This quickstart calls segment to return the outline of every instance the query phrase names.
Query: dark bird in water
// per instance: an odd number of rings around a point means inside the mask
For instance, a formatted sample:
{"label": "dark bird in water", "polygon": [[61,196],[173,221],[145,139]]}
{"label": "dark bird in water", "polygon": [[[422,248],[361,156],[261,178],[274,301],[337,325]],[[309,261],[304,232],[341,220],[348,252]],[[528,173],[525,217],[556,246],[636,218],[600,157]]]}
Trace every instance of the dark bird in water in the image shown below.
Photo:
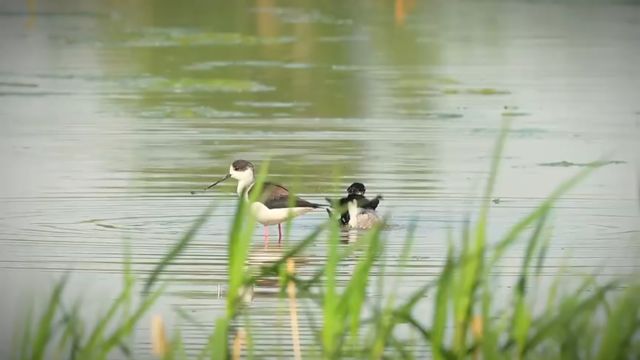
{"label": "dark bird in water", "polygon": [[[340,224],[351,228],[366,229],[371,228],[374,224],[379,222],[380,218],[375,211],[382,198],[381,194],[372,199],[368,199],[364,195],[366,191],[366,187],[362,183],[356,182],[347,187],[347,196],[342,198],[337,201],[327,198],[326,200],[331,204],[334,209],[338,209],[342,212],[340,218]],[[328,208],[327,210],[331,216],[331,211]]]}

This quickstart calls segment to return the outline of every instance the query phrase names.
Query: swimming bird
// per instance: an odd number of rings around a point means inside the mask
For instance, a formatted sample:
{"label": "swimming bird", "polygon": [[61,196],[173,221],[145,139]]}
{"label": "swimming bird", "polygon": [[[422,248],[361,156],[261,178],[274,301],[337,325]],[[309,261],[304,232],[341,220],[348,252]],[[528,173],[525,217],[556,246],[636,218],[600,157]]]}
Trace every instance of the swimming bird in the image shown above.
{"label": "swimming bird", "polygon": [[[381,194],[370,200],[365,197],[366,188],[363,183],[356,182],[347,187],[347,196],[340,199],[336,202],[330,199],[326,199],[333,207],[341,209],[341,213],[340,222],[343,226],[355,229],[368,229],[372,227],[382,220],[375,211],[382,197]],[[330,210],[326,210],[331,214]]]}
{"label": "swimming bird", "polygon": [[377,213],[374,209],[366,208],[359,208],[355,200],[348,203],[347,208],[348,206],[349,220],[347,226],[351,229],[359,229],[363,230],[370,229],[374,226],[382,221],[382,219]]}
{"label": "swimming bird", "polygon": [[[280,243],[282,239],[282,231],[281,224],[289,219],[306,213],[317,208],[325,207],[324,205],[312,203],[301,198],[291,195],[287,189],[281,185],[269,182],[264,182],[260,196],[257,196],[255,201],[250,204],[250,210],[258,222],[264,225],[264,236],[265,246],[268,246],[268,226],[277,224],[279,235],[278,242]],[[255,189],[255,167],[251,162],[244,160],[236,160],[230,166],[229,173],[205,189],[209,189],[230,178],[236,179],[238,182],[236,191],[239,197],[249,201]]]}

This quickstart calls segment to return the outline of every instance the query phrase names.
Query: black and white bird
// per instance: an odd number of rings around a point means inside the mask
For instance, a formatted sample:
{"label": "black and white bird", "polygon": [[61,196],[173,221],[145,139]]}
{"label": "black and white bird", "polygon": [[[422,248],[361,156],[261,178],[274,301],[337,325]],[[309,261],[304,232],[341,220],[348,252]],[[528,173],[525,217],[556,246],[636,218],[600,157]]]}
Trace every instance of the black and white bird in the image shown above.
{"label": "black and white bird", "polygon": [[[347,196],[342,198],[337,201],[333,201],[327,198],[327,201],[331,204],[333,208],[341,210],[340,222],[342,226],[353,229],[369,229],[382,220],[376,210],[383,196],[379,195],[372,199],[367,199],[364,195],[366,191],[366,187],[362,183],[356,182],[347,187]],[[331,212],[327,210],[330,214]]]}
{"label": "black and white bird", "polygon": [[[278,225],[279,236],[278,241],[281,242],[282,238],[282,231],[281,224],[291,218],[301,215],[318,208],[324,207],[324,205],[316,204],[290,194],[286,188],[280,185],[269,182],[264,182],[260,196],[255,197],[257,200],[250,204],[250,210],[258,222],[264,225],[264,235],[265,247],[268,243],[268,225]],[[224,181],[230,178],[236,179],[238,182],[236,191],[239,197],[243,198],[248,201],[253,194],[252,193],[256,181],[254,172],[255,168],[251,162],[244,160],[236,160],[230,166],[228,174],[221,179],[210,185],[207,189],[211,188]]]}

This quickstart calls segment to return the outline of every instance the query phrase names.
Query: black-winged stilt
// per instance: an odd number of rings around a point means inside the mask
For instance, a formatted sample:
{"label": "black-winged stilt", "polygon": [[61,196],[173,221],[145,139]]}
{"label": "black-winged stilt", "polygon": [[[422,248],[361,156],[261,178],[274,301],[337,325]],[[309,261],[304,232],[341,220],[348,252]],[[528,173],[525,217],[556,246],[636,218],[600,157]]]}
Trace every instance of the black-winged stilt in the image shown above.
{"label": "black-winged stilt", "polygon": [[[298,216],[317,208],[323,207],[325,205],[316,204],[294,196],[283,186],[269,182],[264,182],[260,196],[255,197],[256,200],[250,204],[250,210],[253,214],[258,222],[264,225],[264,235],[265,247],[268,243],[268,225],[278,225],[279,237],[278,242],[280,243],[282,239],[282,231],[281,224],[290,218]],[[255,182],[254,166],[251,162],[244,160],[236,160],[231,164],[227,175],[209,186],[206,190],[213,187],[229,178],[233,178],[238,181],[237,188],[237,192],[238,196],[247,200],[252,198]]]}

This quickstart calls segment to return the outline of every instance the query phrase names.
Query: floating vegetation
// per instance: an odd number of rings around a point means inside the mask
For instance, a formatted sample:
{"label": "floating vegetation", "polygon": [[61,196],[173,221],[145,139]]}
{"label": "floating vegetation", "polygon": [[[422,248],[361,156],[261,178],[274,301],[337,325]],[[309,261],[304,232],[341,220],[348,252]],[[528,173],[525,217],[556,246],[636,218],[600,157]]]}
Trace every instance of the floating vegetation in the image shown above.
{"label": "floating vegetation", "polygon": [[295,38],[289,36],[285,37],[261,37],[246,35],[238,33],[214,32],[199,31],[194,29],[176,28],[150,28],[135,32],[130,32],[124,42],[124,46],[131,47],[160,47],[183,46],[200,46],[223,45],[238,45],[281,44],[294,42]]}
{"label": "floating vegetation", "polygon": [[480,89],[471,89],[467,90],[467,93],[481,95],[501,95],[510,94],[510,92],[505,90],[501,90],[490,88],[482,88]]}
{"label": "floating vegetation", "polygon": [[330,69],[336,71],[342,71],[351,72],[364,71],[362,72],[371,71],[378,71],[385,70],[385,66],[363,65],[341,64],[335,64],[330,66]]}
{"label": "floating vegetation", "polygon": [[196,78],[182,78],[174,79],[155,77],[146,77],[130,80],[123,80],[121,83],[126,87],[133,88],[140,91],[157,92],[187,93],[196,92],[261,92],[274,90],[275,88],[254,81],[234,79]]}
{"label": "floating vegetation", "polygon": [[115,225],[104,223],[96,223],[95,225],[99,227],[111,229],[116,229],[119,228]]}
{"label": "floating vegetation", "polygon": [[468,94],[477,95],[507,95],[511,93],[509,91],[490,88],[466,89],[460,89],[450,88],[448,89],[444,89],[442,92],[447,95]]}
{"label": "floating vegetation", "polygon": [[457,80],[449,77],[441,76],[437,76],[424,75],[420,76],[416,76],[411,78],[404,78],[395,80],[390,84],[394,87],[401,88],[417,88],[422,90],[426,87],[430,88],[427,90],[436,90],[429,86],[438,85],[453,85],[461,83]]}
{"label": "floating vegetation", "polygon": [[531,115],[530,113],[522,112],[506,111],[501,114],[502,116],[511,117],[516,117],[527,116]]}
{"label": "floating vegetation", "polygon": [[311,103],[289,102],[271,102],[249,101],[239,101],[234,103],[237,105],[254,108],[291,108],[308,107]]}
{"label": "floating vegetation", "polygon": [[0,81],[0,86],[5,87],[10,87],[33,88],[38,87],[38,84],[32,83],[12,82],[8,82]]}
{"label": "floating vegetation", "polygon": [[539,163],[538,166],[555,167],[599,167],[609,165],[613,165],[626,164],[626,161],[614,160],[610,160],[606,161],[596,161],[584,163],[579,163],[567,161],[563,161],[543,163]]}
{"label": "floating vegetation", "polygon": [[148,110],[142,111],[137,115],[143,118],[181,118],[185,119],[204,118],[230,118],[253,117],[258,115],[254,113],[235,111],[224,111],[205,106],[196,106],[192,107],[182,106],[164,106],[162,107],[155,108]]}
{"label": "floating vegetation", "polygon": [[369,40],[370,39],[366,36],[358,35],[347,35],[343,36],[326,36],[318,37],[317,40],[318,42],[331,43],[355,42],[365,42]]}
{"label": "floating vegetation", "polygon": [[193,64],[185,66],[184,69],[190,71],[201,71],[227,67],[267,67],[291,69],[306,69],[314,67],[314,64],[286,62],[277,61],[245,60],[243,61],[212,61]]}
{"label": "floating vegetation", "polygon": [[452,85],[460,84],[460,81],[457,80],[453,78],[445,76],[437,76],[433,78],[433,80],[441,84],[445,84]]}
{"label": "floating vegetation", "polygon": [[421,119],[438,119],[442,120],[462,118],[464,115],[457,113],[432,112],[425,111],[420,109],[402,109],[397,111],[398,114],[405,115],[409,115],[414,116]]}
{"label": "floating vegetation", "polygon": [[[510,135],[515,135],[521,137],[526,137],[542,135],[549,133],[547,130],[539,128],[514,128],[509,130]],[[501,131],[500,129],[494,128],[474,128],[470,131],[474,133],[485,134],[490,134],[494,135]]]}

